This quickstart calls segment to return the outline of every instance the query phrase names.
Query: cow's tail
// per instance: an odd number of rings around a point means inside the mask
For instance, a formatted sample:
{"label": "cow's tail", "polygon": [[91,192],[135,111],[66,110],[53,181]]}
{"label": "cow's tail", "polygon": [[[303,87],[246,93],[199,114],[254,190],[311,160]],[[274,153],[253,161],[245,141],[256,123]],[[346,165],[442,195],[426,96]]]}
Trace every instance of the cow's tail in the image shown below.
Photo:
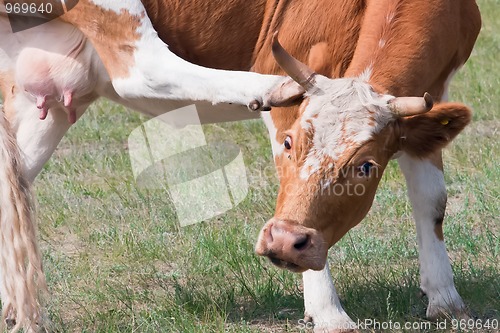
{"label": "cow's tail", "polygon": [[37,230],[35,224],[31,193],[29,184],[22,175],[19,150],[9,123],[5,118],[2,107],[0,103],[0,275],[0,289],[2,305],[2,316],[0,326],[0,331],[3,331],[6,321],[9,326],[13,325],[12,330],[16,331],[23,328],[27,331],[36,331],[41,323],[41,308],[39,298],[39,292],[47,290],[40,252],[37,241]]}

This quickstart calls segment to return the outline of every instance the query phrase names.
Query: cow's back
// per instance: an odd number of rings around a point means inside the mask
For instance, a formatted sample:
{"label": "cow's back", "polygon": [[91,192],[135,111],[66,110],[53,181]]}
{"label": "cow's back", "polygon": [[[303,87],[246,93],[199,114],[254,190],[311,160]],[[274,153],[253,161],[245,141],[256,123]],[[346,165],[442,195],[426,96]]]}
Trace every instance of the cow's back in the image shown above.
{"label": "cow's back", "polygon": [[[208,67],[235,70],[251,70],[263,73],[283,73],[272,56],[271,47],[271,39],[274,31],[279,31],[280,41],[285,48],[298,59],[307,63],[308,56],[312,47],[321,42],[327,45],[323,50],[326,62],[316,69],[322,74],[332,77],[343,77],[351,64],[358,42],[367,38],[359,38],[363,25],[370,21],[364,14],[372,3],[368,0],[258,0],[250,2],[245,0],[155,0],[149,1],[143,0],[149,15],[162,40],[166,42],[174,53],[191,62]],[[460,20],[460,44],[449,46],[456,49],[457,57],[465,60],[469,55],[477,35],[477,6],[474,0],[439,0],[434,6],[461,8],[459,10],[449,11],[449,15],[461,15],[453,20]],[[422,8],[421,13],[412,11],[411,15],[426,16],[427,1],[419,1],[393,0],[395,7],[411,1],[413,8]],[[411,16],[403,20],[412,20]],[[365,27],[364,31],[371,31]]]}
{"label": "cow's back", "polygon": [[328,76],[341,76],[347,68],[353,55],[365,6],[365,0],[313,0],[309,1],[273,0],[191,0],[185,1],[169,0],[143,1],[154,26],[162,40],[166,42],[174,53],[191,62],[208,67],[235,70],[252,70],[265,73],[282,73],[271,54],[270,41],[273,32],[279,29],[281,42],[300,60],[305,61],[312,46],[319,42],[327,42],[329,65],[322,69]]}

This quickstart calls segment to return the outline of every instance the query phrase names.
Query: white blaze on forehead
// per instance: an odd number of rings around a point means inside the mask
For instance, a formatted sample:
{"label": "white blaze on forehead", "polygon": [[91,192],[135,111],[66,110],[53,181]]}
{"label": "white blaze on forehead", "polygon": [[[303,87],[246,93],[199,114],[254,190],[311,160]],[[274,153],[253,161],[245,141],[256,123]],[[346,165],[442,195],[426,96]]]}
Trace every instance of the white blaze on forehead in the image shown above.
{"label": "white blaze on forehead", "polygon": [[305,162],[300,171],[300,177],[305,180],[309,178],[310,175],[316,172],[320,169],[321,161],[316,155],[312,154],[308,154],[307,158],[306,158]]}
{"label": "white blaze on forehead", "polygon": [[330,79],[318,75],[316,81],[319,90],[311,94],[309,102],[301,118],[301,125],[304,130],[312,132],[312,145],[300,173],[302,179],[307,180],[309,176],[319,170],[321,162],[328,156],[335,164],[349,148],[356,148],[371,139],[373,135],[381,131],[393,117],[387,106],[388,101],[393,96],[385,95],[380,95],[374,91],[369,84],[358,78]]}

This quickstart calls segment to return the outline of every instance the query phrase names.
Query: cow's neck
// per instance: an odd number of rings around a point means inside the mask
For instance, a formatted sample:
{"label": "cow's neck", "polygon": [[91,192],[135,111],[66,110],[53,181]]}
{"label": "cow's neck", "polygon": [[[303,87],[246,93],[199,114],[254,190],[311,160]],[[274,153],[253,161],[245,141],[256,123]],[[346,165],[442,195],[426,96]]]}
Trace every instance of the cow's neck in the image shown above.
{"label": "cow's neck", "polygon": [[[462,64],[461,59],[453,55],[460,51],[453,47],[457,43],[451,38],[447,41],[447,34],[443,34],[442,29],[455,29],[454,22],[443,22],[443,18],[460,19],[460,6],[447,6],[448,1],[437,1],[438,4],[407,1],[391,1],[371,1],[366,10],[359,38],[353,60],[345,76],[358,76],[364,72],[369,74],[369,81],[379,92],[392,94],[397,96],[408,95],[421,96],[425,91],[429,91],[435,99],[440,99],[443,92],[445,82],[450,73]],[[456,11],[453,15],[441,15],[443,10]],[[451,47],[445,47],[448,42]],[[445,70],[436,71],[437,68]]]}

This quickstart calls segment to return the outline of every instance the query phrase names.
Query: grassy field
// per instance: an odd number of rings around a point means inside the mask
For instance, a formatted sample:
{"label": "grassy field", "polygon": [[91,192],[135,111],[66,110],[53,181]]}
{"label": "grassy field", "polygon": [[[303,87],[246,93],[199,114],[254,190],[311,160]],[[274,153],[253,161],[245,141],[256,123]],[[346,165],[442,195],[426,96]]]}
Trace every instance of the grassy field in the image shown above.
{"label": "grassy field", "polygon": [[[239,144],[244,154],[251,190],[244,202],[234,209],[218,217],[190,227],[179,228],[172,203],[166,191],[147,191],[136,187],[132,173],[126,144],[129,133],[147,119],[112,103],[103,101],[91,107],[88,113],[70,131],[35,183],[38,200],[40,237],[51,296],[48,300],[50,316],[56,332],[299,332],[297,322],[303,315],[301,276],[275,269],[267,260],[254,256],[253,247],[259,229],[273,213],[277,189],[267,132],[260,121],[205,126],[207,138],[211,142],[223,137]],[[474,121],[445,152],[446,174],[449,196],[445,228],[445,237],[459,292],[478,319],[500,318],[500,225],[500,142],[499,138],[500,112],[500,2],[496,0],[479,0],[484,22],[482,32],[469,62],[456,78],[451,88],[451,100],[463,102],[474,108]],[[390,163],[372,209],[366,219],[331,249],[329,257],[336,286],[346,310],[354,320],[368,318],[397,321],[425,322],[426,300],[418,296],[419,279],[416,238],[403,178],[396,163]]]}

